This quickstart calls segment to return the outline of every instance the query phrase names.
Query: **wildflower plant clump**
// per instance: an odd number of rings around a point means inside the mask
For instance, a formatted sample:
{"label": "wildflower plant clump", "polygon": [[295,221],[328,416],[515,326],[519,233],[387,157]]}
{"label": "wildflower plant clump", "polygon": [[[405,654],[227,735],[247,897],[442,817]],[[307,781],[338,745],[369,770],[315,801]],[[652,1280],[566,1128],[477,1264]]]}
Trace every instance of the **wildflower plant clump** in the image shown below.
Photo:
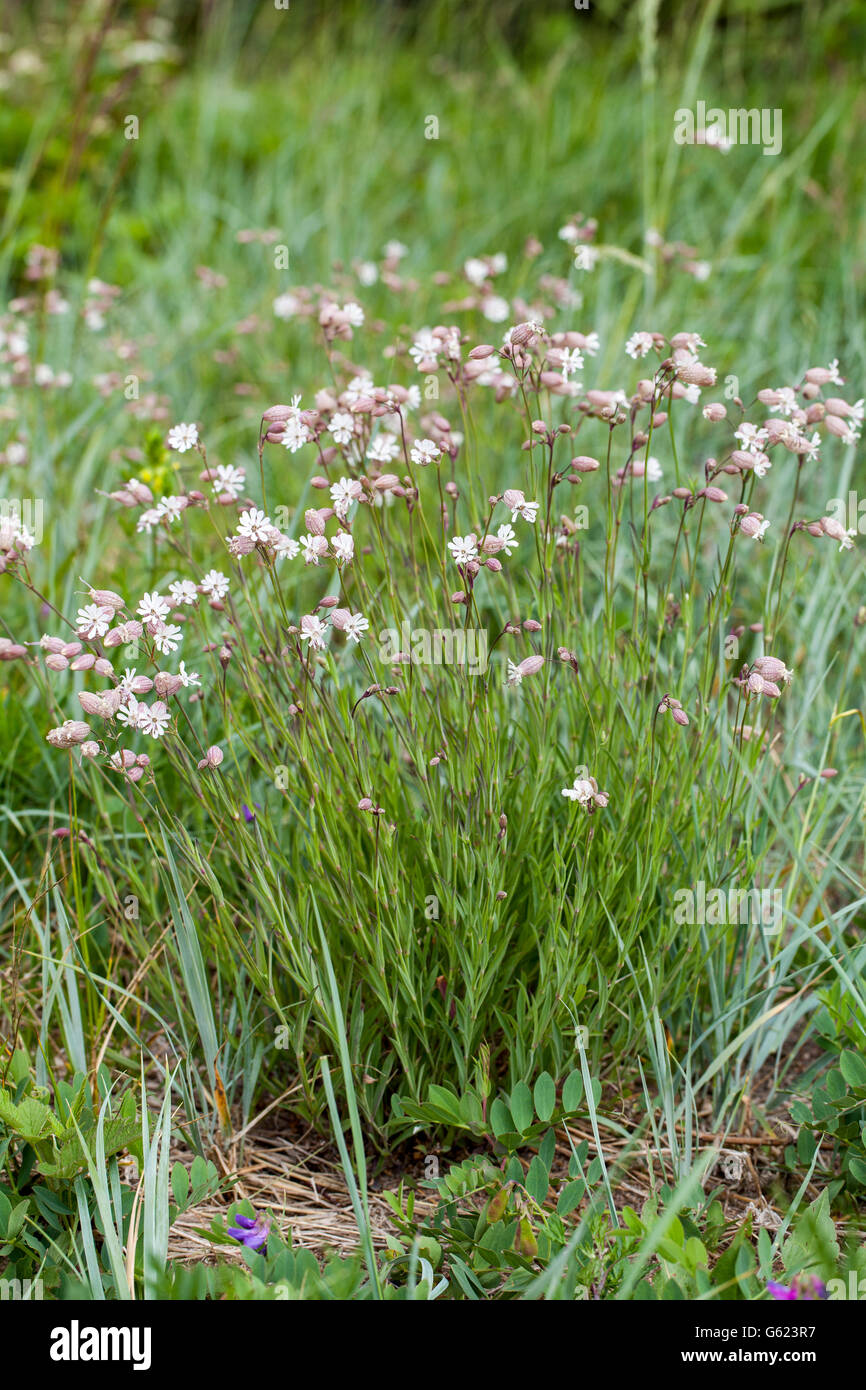
{"label": "wildflower plant clump", "polygon": [[[23,662],[43,693],[46,741],[70,760],[76,806],[121,804],[133,818],[171,903],[182,896],[197,924],[204,960],[246,986],[248,1018],[271,1066],[301,1076],[303,1107],[322,1113],[316,1058],[335,1051],[341,1032],[323,979],[332,968],[345,1009],[352,1078],[370,1133],[393,1131],[393,1098],[418,1098],[430,1083],[468,1086],[482,1046],[511,1083],[546,1067],[555,1077],[570,1069],[578,1036],[596,1059],[640,1042],[643,1021],[619,1002],[624,987],[645,990],[645,1007],[673,1020],[711,997],[712,962],[756,961],[769,1005],[782,933],[674,918],[678,891],[697,882],[784,890],[784,914],[793,921],[809,897],[808,875],[786,850],[791,785],[779,747],[788,703],[797,706],[801,641],[791,618],[804,563],[844,566],[852,535],[809,504],[815,476],[859,441],[863,402],[848,404],[839,364],[805,366],[799,380],[734,397],[721,393],[706,325],[639,324],[623,343],[606,343],[551,276],[506,299],[504,256],[476,256],[464,266],[476,327],[450,320],[398,332],[368,329],[363,279],[353,294],[297,285],[273,304],[276,321],[322,363],[318,388],[286,391],[287,403],[264,399],[247,447],[222,459],[207,419],[161,421],[171,489],[127,475],[108,488],[112,522],[143,580],[117,593],[89,563],[69,612],[54,611],[41,591],[39,547],[21,523],[3,522],[3,582],[27,588],[45,629],[36,643],[6,638],[2,659]],[[582,270],[595,266],[595,226],[578,218]],[[399,295],[402,248],[389,246],[379,272]],[[252,1248],[267,1232],[242,1220],[236,1238]]]}

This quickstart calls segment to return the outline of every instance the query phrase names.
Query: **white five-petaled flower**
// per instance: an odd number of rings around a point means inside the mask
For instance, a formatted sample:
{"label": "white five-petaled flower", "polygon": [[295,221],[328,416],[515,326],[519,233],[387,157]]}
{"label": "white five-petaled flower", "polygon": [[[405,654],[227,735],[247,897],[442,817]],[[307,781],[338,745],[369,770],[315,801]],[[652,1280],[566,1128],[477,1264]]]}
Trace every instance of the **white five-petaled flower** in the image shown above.
{"label": "white five-petaled flower", "polygon": [[497,530],[497,539],[502,542],[502,550],[509,557],[518,546],[519,542],[513,527],[510,523],[503,523]]}
{"label": "white five-petaled flower", "polygon": [[355,418],[347,411],[337,411],[330,418],[330,431],[336,443],[340,445],[348,444],[353,438],[355,431]]}
{"label": "white five-petaled flower", "polygon": [[597,248],[590,245],[584,244],[579,246],[575,254],[574,261],[574,265],[576,269],[587,271],[591,271],[594,269],[599,257],[599,252]]}
{"label": "white five-petaled flower", "polygon": [[198,597],[198,591],[194,582],[190,580],[181,580],[170,583],[168,587],[173,603],[176,607],[194,605]]}
{"label": "white five-petaled flower", "polygon": [[448,542],[448,547],[456,564],[462,566],[477,558],[478,550],[478,544],[477,537],[471,533],[465,537],[456,536]]}
{"label": "white five-petaled flower", "polygon": [[146,734],[157,739],[161,738],[166,731],[170,723],[170,717],[167,707],[163,701],[157,700],[151,706],[139,705],[137,727]]}
{"label": "white five-petaled flower", "polygon": [[540,504],[536,502],[527,502],[522,491],[515,489],[507,489],[503,495],[503,499],[507,507],[511,508],[513,524],[519,516],[528,523],[534,524]]}
{"label": "white five-petaled flower", "polygon": [[396,436],[386,432],[382,432],[374,439],[367,450],[367,458],[372,461],[380,463],[388,463],[394,459],[399,451],[399,443]]}
{"label": "white five-petaled flower", "polygon": [[442,453],[440,445],[428,438],[417,441],[410,451],[410,460],[418,466],[426,466],[436,461]]}
{"label": "white five-petaled flower", "polygon": [[351,405],[365,397],[371,396],[375,389],[374,381],[372,375],[368,373],[362,373],[350,379],[343,394],[343,399]]}
{"label": "white five-petaled flower", "polygon": [[159,517],[170,523],[180,519],[181,514],[188,504],[186,498],[181,496],[166,496],[161,499],[155,509]]}
{"label": "white five-petaled flower", "polygon": [[90,640],[104,637],[108,631],[114,616],[112,608],[96,604],[88,604],[78,610],[76,624],[78,635]]}
{"label": "white five-petaled flower", "polygon": [[302,641],[309,641],[311,649],[318,650],[324,649],[327,629],[325,623],[316,615],[306,615],[301,618],[300,627],[300,636]]}
{"label": "white five-petaled flower", "polygon": [[137,533],[145,533],[149,534],[162,518],[157,508],[150,508],[141,513],[136,526]]}
{"label": "white five-petaled flower", "polygon": [[197,672],[187,672],[185,662],[181,661],[178,668],[178,676],[184,687],[197,686],[201,686],[201,681]]}
{"label": "white five-petaled flower", "polygon": [[578,348],[572,349],[560,349],[557,360],[563,380],[567,382],[573,374],[583,369],[584,361],[582,353]]}
{"label": "white five-petaled flower", "polygon": [[763,447],[769,438],[767,430],[745,421],[735,432],[735,437],[741,445],[744,450],[753,453],[763,452]]}
{"label": "white five-petaled flower", "polygon": [[183,631],[179,625],[163,623],[153,635],[154,644],[159,652],[164,655],[175,651],[183,639]]}
{"label": "white five-petaled flower", "polygon": [[344,519],[348,513],[350,504],[362,496],[362,485],[356,480],[344,477],[330,486],[330,494],[336,515]]}
{"label": "white five-petaled flower", "polygon": [[420,368],[422,363],[431,362],[437,366],[441,345],[439,339],[435,337],[429,329],[423,329],[418,333],[409,349],[409,354],[416,366]]}
{"label": "white five-petaled flower", "polygon": [[748,537],[761,541],[770,525],[770,520],[765,518],[760,513],[749,513],[741,517],[739,529]]}
{"label": "white five-petaled flower", "polygon": [[577,802],[586,810],[593,811],[596,806],[603,807],[607,806],[609,799],[609,794],[599,790],[596,778],[576,778],[571,788],[562,789],[562,795]]}
{"label": "white five-petaled flower", "polygon": [[171,606],[164,597],[154,590],[153,592],[144,594],[136,611],[145,623],[154,622],[162,622],[169,614]]}
{"label": "white five-petaled flower", "polygon": [[301,537],[300,543],[303,553],[305,563],[318,565],[320,558],[327,554],[328,544],[326,537],[308,534]]}
{"label": "white five-petaled flower", "polygon": [[352,560],[354,555],[354,537],[349,533],[344,531],[340,531],[333,537],[331,542],[334,553],[338,561],[343,562],[348,562]]}
{"label": "white five-petaled flower", "polygon": [[191,423],[181,423],[169,430],[167,438],[168,447],[180,453],[184,453],[195,447],[198,442],[198,430],[196,425]]}
{"label": "white five-petaled flower", "polygon": [[212,480],[212,490],[219,494],[225,494],[234,500],[241,494],[245,479],[245,470],[231,465],[217,465]]}
{"label": "white five-petaled flower", "polygon": [[265,543],[269,541],[272,529],[272,524],[264,511],[256,508],[251,508],[241,512],[236,531],[237,535],[249,538],[257,543]]}
{"label": "white five-petaled flower", "polygon": [[359,613],[350,616],[345,622],[343,626],[343,630],[348,639],[357,643],[359,642],[362,632],[369,628],[369,621]]}
{"label": "white five-petaled flower", "polygon": [[297,394],[292,397],[291,406],[291,415],[284,421],[284,429],[280,439],[281,445],[292,453],[296,452],[313,437],[311,432],[301,418],[301,411],[300,406],[301,396]]}
{"label": "white five-petaled flower", "polygon": [[132,694],[127,692],[124,704],[119,707],[116,714],[118,721],[130,728],[137,728],[141,710],[147,708]]}
{"label": "white five-petaled flower", "polygon": [[277,556],[287,556],[291,559],[296,558],[300,551],[300,546],[297,540],[282,533],[278,533],[273,540],[274,551]]}
{"label": "white five-petaled flower", "polygon": [[790,387],[775,388],[776,401],[768,406],[772,414],[778,412],[790,417],[798,407],[796,392]]}
{"label": "white five-petaled flower", "polygon": [[212,568],[204,577],[199,586],[200,592],[214,599],[221,600],[229,593],[230,581],[224,574]]}
{"label": "white five-petaled flower", "polygon": [[653,347],[653,337],[649,332],[639,331],[631,335],[625,345],[625,352],[635,360],[645,357]]}

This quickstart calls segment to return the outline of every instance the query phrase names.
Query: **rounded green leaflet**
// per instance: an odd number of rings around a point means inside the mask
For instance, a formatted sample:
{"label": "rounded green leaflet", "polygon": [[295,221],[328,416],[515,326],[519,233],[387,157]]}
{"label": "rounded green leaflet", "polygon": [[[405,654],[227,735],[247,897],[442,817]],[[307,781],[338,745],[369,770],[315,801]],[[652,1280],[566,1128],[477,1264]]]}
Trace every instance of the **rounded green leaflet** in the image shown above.
{"label": "rounded green leaflet", "polygon": [[533,1096],[536,1114],[541,1122],[547,1123],[553,1114],[556,1103],[556,1088],[553,1079],[549,1073],[545,1071],[537,1079],[534,1087]]}
{"label": "rounded green leaflet", "polygon": [[579,1106],[583,1097],[583,1081],[580,1071],[576,1069],[570,1073],[565,1082],[562,1091],[562,1110],[567,1114],[574,1112]]}
{"label": "rounded green leaflet", "polygon": [[534,1112],[532,1101],[532,1096],[525,1082],[521,1081],[513,1088],[510,1098],[509,1105],[517,1131],[523,1133],[530,1128],[533,1122]]}

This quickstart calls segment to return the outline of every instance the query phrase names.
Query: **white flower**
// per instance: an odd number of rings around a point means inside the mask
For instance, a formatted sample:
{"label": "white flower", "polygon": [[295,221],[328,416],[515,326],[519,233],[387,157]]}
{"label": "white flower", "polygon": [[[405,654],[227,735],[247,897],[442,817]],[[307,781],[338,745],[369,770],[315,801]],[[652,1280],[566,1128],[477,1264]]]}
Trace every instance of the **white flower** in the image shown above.
{"label": "white flower", "polygon": [[11,552],[11,551],[24,552],[29,551],[35,543],[35,539],[23,523],[17,508],[13,505],[9,510],[0,508],[0,551]]}
{"label": "white flower", "polygon": [[627,341],[625,347],[626,353],[635,360],[645,357],[653,347],[653,339],[650,333],[640,331],[634,333]]}
{"label": "white flower", "polygon": [[362,632],[369,628],[369,621],[359,613],[350,616],[344,623],[343,630],[348,639],[357,643],[359,642]]}
{"label": "white flower", "polygon": [[113,619],[113,610],[109,607],[102,606],[95,604],[88,604],[78,610],[76,624],[78,635],[88,640],[104,637],[108,631]]}
{"label": "white flower", "polygon": [[168,432],[167,441],[168,447],[182,453],[194,448],[198,441],[198,430],[195,424],[182,423],[175,426]]}
{"label": "white flower", "polygon": [[137,533],[145,533],[149,534],[159,522],[161,518],[160,513],[155,507],[144,511],[139,518],[136,528]]}
{"label": "white flower", "polygon": [[436,461],[441,455],[441,447],[433,440],[426,438],[416,442],[410,451],[410,458],[417,466],[426,466]]}
{"label": "white flower", "polygon": [[370,261],[365,261],[358,264],[357,269],[357,273],[359,281],[363,286],[368,287],[376,283],[378,276],[378,269],[375,263]]}
{"label": "white flower", "polygon": [[563,789],[562,794],[570,799],[578,801],[581,805],[586,806],[592,798],[594,789],[590,780],[577,778],[574,782],[572,787]]}
{"label": "white flower", "polygon": [[180,661],[178,669],[178,675],[184,687],[195,686],[200,686],[201,682],[198,673],[187,672],[184,661]]}
{"label": "white flower", "polygon": [[295,453],[312,438],[311,432],[301,419],[300,403],[301,399],[300,395],[294,395],[291,404],[292,413],[286,420],[280,442],[290,452]]}
{"label": "white flower", "polygon": [[354,555],[354,538],[350,533],[343,531],[339,531],[332,539],[332,547],[335,555],[338,561],[346,562],[351,561]]}
{"label": "white flower", "polygon": [[769,438],[768,431],[762,427],[758,427],[745,421],[735,432],[734,437],[742,445],[743,449],[751,453],[763,452],[763,446]]}
{"label": "white flower", "polygon": [[350,404],[355,404],[363,397],[370,396],[375,389],[373,378],[369,373],[363,373],[350,380],[343,394],[346,401]]}
{"label": "white flower", "polygon": [[285,423],[285,427],[280,440],[281,445],[293,454],[312,439],[312,434],[306,425],[298,419],[290,418]]}
{"label": "white flower", "polygon": [[645,473],[649,482],[657,482],[663,477],[663,471],[659,462],[655,457],[650,456],[646,461],[646,466],[643,459],[635,459],[631,466],[631,470],[634,477],[643,478]]}
{"label": "white flower", "polygon": [[194,605],[198,597],[198,591],[194,582],[190,580],[183,580],[170,583],[168,587],[175,607]]}
{"label": "white flower", "polygon": [[356,302],[352,301],[346,303],[342,308],[341,313],[353,327],[360,327],[364,322],[365,316],[361,305]]}
{"label": "white flower", "polygon": [[507,664],[508,668],[507,685],[512,686],[519,685],[522,681],[523,675],[518,664],[509,659]]}
{"label": "white flower", "polygon": [[335,412],[331,418],[329,427],[334,439],[337,444],[342,445],[348,444],[353,438],[355,426],[354,416],[347,412]]}
{"label": "white flower", "polygon": [[173,624],[163,624],[156,632],[153,637],[154,644],[159,652],[164,655],[175,651],[183,639],[183,632],[180,626]]}
{"label": "white flower", "polygon": [[171,606],[157,591],[144,594],[136,610],[138,615],[145,622],[162,622],[169,614]]}
{"label": "white flower", "polygon": [[757,477],[763,478],[772,466],[771,461],[766,454],[758,452],[753,454],[754,460],[753,471]]}
{"label": "white flower", "polygon": [[344,519],[347,515],[351,502],[358,499],[362,494],[360,482],[344,477],[330,487],[330,494],[336,515]]}
{"label": "white flower", "polygon": [[476,257],[466,260],[463,268],[464,274],[471,284],[479,286],[488,278],[489,271],[486,262]]}
{"label": "white flower", "polygon": [[482,299],[481,310],[487,320],[494,323],[498,323],[508,320],[510,309],[508,301],[499,295],[492,295]]}
{"label": "white flower", "polygon": [[578,236],[578,228],[572,223],[568,223],[561,227],[557,233],[558,238],[570,244],[574,244],[577,240]]}
{"label": "white flower", "polygon": [[497,539],[502,542],[502,549],[507,556],[510,556],[514,550],[518,547],[519,543],[516,533],[512,525],[508,523],[501,524],[497,531]]}
{"label": "white flower", "polygon": [[801,451],[804,457],[811,460],[817,458],[821,441],[820,435],[816,430],[809,441],[803,438]]}
{"label": "white flower", "polygon": [[273,543],[276,556],[287,556],[291,559],[296,558],[300,551],[300,547],[298,541],[291,537],[287,536],[279,532]]}
{"label": "white flower", "polygon": [[229,593],[230,581],[225,575],[212,568],[204,577],[199,586],[200,591],[209,597],[221,600]]}
{"label": "white flower", "polygon": [[458,566],[466,564],[477,557],[478,549],[478,543],[475,535],[471,534],[465,537],[455,537],[447,543],[455,562]]}
{"label": "white flower", "polygon": [[179,519],[187,504],[187,498],[179,496],[169,496],[161,499],[155,510],[160,518],[172,522]]}
{"label": "white flower", "polygon": [[284,320],[289,320],[297,313],[301,306],[301,302],[292,292],[285,292],[275,299],[272,306],[274,315],[278,318]]}
{"label": "white flower", "polygon": [[504,503],[512,510],[512,524],[519,516],[530,524],[534,524],[540,504],[536,502],[527,502],[522,491],[515,489],[507,489],[503,496]]}
{"label": "white flower", "polygon": [[780,412],[789,418],[798,407],[796,392],[790,387],[775,388],[775,395],[780,398],[773,404],[769,408],[772,413]]}
{"label": "white flower", "polygon": [[301,537],[300,544],[303,550],[305,563],[318,565],[319,559],[327,553],[328,544],[325,536],[315,536],[310,534]]}
{"label": "white flower", "polygon": [[591,245],[582,244],[575,253],[574,262],[575,269],[590,271],[594,269],[599,257],[599,252],[597,248]]}
{"label": "white flower", "polygon": [[116,714],[118,721],[132,729],[137,728],[141,710],[147,708],[130,692],[127,696],[125,704],[119,707]]}
{"label": "white flower", "polygon": [[325,643],[324,639],[327,631],[326,626],[317,615],[306,615],[301,618],[300,629],[300,636],[302,641],[309,641],[311,649],[318,650],[324,649]]}
{"label": "white flower", "polygon": [[770,520],[762,517],[760,513],[750,513],[743,516],[740,521],[740,531],[750,538],[762,541],[766,532],[770,525]]}
{"label": "white flower", "polygon": [[582,370],[584,363],[583,354],[577,349],[563,349],[559,351],[557,362],[561,371],[563,380],[567,381],[576,372]]}
{"label": "white flower", "polygon": [[164,701],[157,701],[150,707],[139,705],[138,723],[137,727],[146,734],[157,739],[161,738],[166,731],[170,723],[170,716]]}
{"label": "white flower", "polygon": [[258,543],[268,543],[273,524],[263,511],[255,508],[250,508],[241,513],[236,532],[240,536],[246,537]]}
{"label": "white flower", "polygon": [[366,455],[369,460],[380,463],[389,463],[396,457],[399,451],[399,442],[395,436],[387,433],[381,433],[372,442]]}
{"label": "white flower", "polygon": [[215,476],[212,480],[212,489],[219,494],[225,493],[234,500],[238,497],[243,488],[245,477],[245,469],[228,465],[218,465],[215,470]]}
{"label": "white flower", "polygon": [[593,357],[598,354],[600,347],[600,338],[598,332],[593,332],[584,336],[583,351]]}
{"label": "white flower", "polygon": [[137,676],[136,668],[126,668],[123,676],[118,683],[118,690],[124,703],[130,700],[134,701],[136,696],[151,688],[152,683],[147,676]]}
{"label": "white flower", "polygon": [[438,339],[434,337],[429,329],[422,329],[416,337],[409,349],[409,355],[418,367],[427,360],[432,360],[434,365],[438,365],[438,359],[441,345]]}

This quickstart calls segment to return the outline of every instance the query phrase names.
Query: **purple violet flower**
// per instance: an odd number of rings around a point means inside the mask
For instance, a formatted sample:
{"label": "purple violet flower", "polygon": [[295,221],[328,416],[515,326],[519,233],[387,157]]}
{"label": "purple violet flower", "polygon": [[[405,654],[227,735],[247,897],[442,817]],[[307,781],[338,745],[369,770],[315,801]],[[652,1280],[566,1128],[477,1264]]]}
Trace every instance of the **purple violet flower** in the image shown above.
{"label": "purple violet flower", "polygon": [[270,1219],[262,1214],[254,1219],[238,1213],[235,1218],[235,1224],[228,1227],[227,1234],[251,1250],[258,1250],[266,1241],[269,1233]]}
{"label": "purple violet flower", "polygon": [[787,1287],[775,1281],[770,1280],[767,1284],[767,1290],[772,1299],[779,1301],[822,1300],[827,1298],[827,1289],[823,1282],[813,1275],[798,1275],[793,1281],[791,1286]]}

